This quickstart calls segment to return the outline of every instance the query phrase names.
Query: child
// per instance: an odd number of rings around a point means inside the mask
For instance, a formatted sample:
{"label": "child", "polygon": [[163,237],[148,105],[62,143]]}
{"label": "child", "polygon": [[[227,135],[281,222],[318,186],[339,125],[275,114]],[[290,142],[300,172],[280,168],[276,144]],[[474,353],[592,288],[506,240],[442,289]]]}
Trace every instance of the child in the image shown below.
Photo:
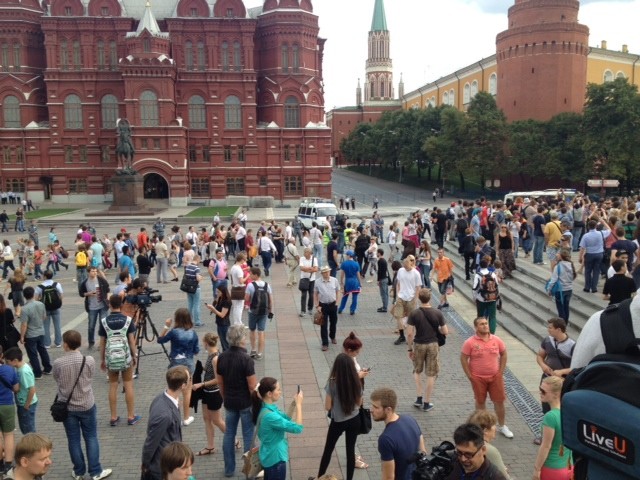
{"label": "child", "polygon": [[23,361],[23,353],[19,347],[12,347],[5,352],[5,363],[15,368],[19,380],[20,390],[16,393],[16,397],[18,420],[21,432],[24,435],[37,432],[35,423],[38,398],[36,394],[35,379],[31,366]]}
{"label": "child", "polygon": [[[493,272],[495,273],[498,280],[498,283],[502,283],[504,279],[504,274],[502,268],[502,262],[498,259],[496,259],[493,263]],[[489,271],[492,271],[491,265],[489,268]]]}
{"label": "child", "polygon": [[25,258],[26,256],[25,265],[25,271],[28,276],[32,276],[34,268],[35,248],[33,240],[29,240],[26,247],[25,252]]}
{"label": "child", "polygon": [[58,263],[58,256],[56,252],[53,244],[48,246],[49,249],[47,253],[48,259],[46,267],[46,270],[51,270],[54,275],[54,277],[59,270]]}
{"label": "child", "polygon": [[43,276],[43,272],[41,267],[43,263],[45,252],[44,250],[34,250],[34,272],[36,280],[40,280]]}
{"label": "child", "polygon": [[[367,258],[367,264],[369,267],[370,278],[375,274],[377,274],[377,249],[378,251],[377,237],[373,236],[375,237],[371,237],[370,245],[366,252]],[[373,279],[372,278],[368,280],[367,279],[367,283],[372,283]],[[365,273],[366,276],[366,270]]]}

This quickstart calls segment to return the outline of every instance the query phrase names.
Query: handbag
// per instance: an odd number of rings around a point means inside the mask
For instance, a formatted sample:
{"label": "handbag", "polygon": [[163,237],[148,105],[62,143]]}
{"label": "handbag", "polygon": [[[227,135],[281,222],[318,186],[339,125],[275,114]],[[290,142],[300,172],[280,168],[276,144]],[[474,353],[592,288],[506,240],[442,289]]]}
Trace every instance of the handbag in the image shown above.
{"label": "handbag", "polygon": [[320,308],[318,311],[317,309],[313,317],[313,324],[315,325],[322,326],[324,323],[324,314]]}
{"label": "handbag", "polygon": [[230,294],[231,300],[243,300],[245,299],[245,295],[246,287],[244,286],[232,286]]}
{"label": "handbag", "polygon": [[260,461],[259,454],[259,447],[255,447],[255,441],[262,417],[262,413],[258,418],[257,424],[254,433],[250,449],[242,455],[244,463],[242,471],[246,476],[248,478],[255,478],[264,469]]}
{"label": "handbag", "polygon": [[559,297],[561,304],[563,301],[563,292],[561,283],[559,279],[560,273],[560,263],[558,263],[557,268],[557,273],[558,279],[551,285],[551,279],[548,280],[545,285],[545,290],[550,296]]}
{"label": "handbag", "polygon": [[83,359],[82,363],[81,368],[67,400],[65,401],[59,401],[57,394],[53,403],[50,408],[50,410],[52,417],[55,422],[64,422],[68,417],[68,406],[70,402],[71,398],[76,387],[85,365],[86,361],[86,356],[83,355]]}
{"label": "handbag", "polygon": [[372,420],[371,416],[370,409],[365,408],[362,406],[360,406],[358,415],[360,419],[360,423],[359,434],[367,434],[371,431],[372,427]]}
{"label": "handbag", "polygon": [[[298,287],[300,291],[308,291],[310,287],[310,278],[300,278]],[[311,269],[312,267],[313,269],[314,265],[315,257],[312,257]]]}
{"label": "handbag", "polygon": [[180,286],[180,290],[189,294],[197,293],[196,292],[199,286],[199,281],[198,283],[197,277],[184,274]]}

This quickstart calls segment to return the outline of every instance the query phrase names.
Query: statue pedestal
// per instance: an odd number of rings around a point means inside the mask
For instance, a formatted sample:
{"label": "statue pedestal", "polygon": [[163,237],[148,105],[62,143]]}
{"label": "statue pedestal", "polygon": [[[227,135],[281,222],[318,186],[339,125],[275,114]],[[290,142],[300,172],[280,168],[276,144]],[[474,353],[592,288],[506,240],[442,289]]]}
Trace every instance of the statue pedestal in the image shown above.
{"label": "statue pedestal", "polygon": [[150,216],[155,215],[163,209],[153,209],[148,207],[144,202],[144,177],[136,172],[117,174],[110,178],[109,182],[111,185],[113,197],[112,204],[107,211],[97,212],[93,212],[87,215],[96,216]]}

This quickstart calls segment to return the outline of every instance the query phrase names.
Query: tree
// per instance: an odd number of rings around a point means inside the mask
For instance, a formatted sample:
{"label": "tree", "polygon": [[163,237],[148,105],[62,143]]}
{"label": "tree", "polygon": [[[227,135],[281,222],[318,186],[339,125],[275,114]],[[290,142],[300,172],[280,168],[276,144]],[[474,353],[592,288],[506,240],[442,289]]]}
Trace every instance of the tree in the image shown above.
{"label": "tree", "polygon": [[588,165],[583,146],[584,140],[582,132],[583,115],[567,112],[555,116],[545,124],[545,141],[543,161],[539,163],[544,167],[542,171],[537,173],[551,178],[556,177],[567,181],[573,184],[585,181],[589,173],[587,169]]}
{"label": "tree", "polygon": [[513,121],[508,128],[509,135],[508,144],[508,150],[509,154],[505,166],[505,172],[519,176],[523,185],[530,187],[534,177],[545,173],[544,163],[545,153],[545,122],[530,120]]}
{"label": "tree", "polygon": [[441,108],[440,120],[441,128],[427,137],[423,144],[423,150],[431,161],[440,163],[440,173],[444,170],[451,172],[456,172],[460,175],[461,185],[461,189],[465,191],[465,182],[463,172],[458,168],[461,160],[466,157],[467,153],[466,128],[466,119],[465,114],[452,107]]}

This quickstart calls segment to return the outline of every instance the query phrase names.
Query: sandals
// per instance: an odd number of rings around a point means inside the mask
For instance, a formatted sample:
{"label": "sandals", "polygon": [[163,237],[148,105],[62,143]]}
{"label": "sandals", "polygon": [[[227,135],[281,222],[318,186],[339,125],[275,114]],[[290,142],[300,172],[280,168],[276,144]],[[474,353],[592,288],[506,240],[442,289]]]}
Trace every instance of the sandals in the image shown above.
{"label": "sandals", "polygon": [[203,456],[210,455],[216,453],[216,449],[214,448],[209,448],[205,447],[196,454],[198,456]]}
{"label": "sandals", "polygon": [[366,469],[370,466],[368,464],[364,462],[363,458],[359,455],[356,455],[355,464],[355,468],[360,469]]}

